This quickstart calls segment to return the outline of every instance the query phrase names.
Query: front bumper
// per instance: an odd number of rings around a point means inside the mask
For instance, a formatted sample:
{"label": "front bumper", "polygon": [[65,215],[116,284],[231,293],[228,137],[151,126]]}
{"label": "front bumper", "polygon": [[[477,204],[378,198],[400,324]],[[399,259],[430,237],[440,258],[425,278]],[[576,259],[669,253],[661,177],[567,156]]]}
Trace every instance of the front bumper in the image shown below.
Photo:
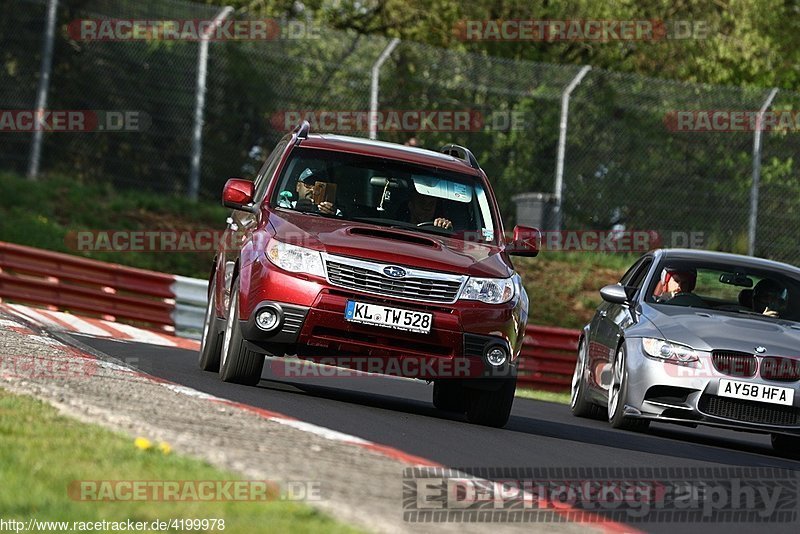
{"label": "front bumper", "polygon": [[[313,360],[330,362],[333,357],[340,365],[370,372],[425,379],[472,378],[495,378],[515,376],[524,327],[520,320],[519,303],[514,300],[503,305],[493,306],[470,301],[447,304],[416,302],[360,293],[330,286],[318,279],[296,276],[273,268],[251,278],[260,282],[249,286],[241,323],[244,338],[259,350],[275,355],[285,352]],[[432,328],[429,333],[403,331],[352,322],[345,319],[345,308],[348,300],[427,312],[433,315]],[[259,329],[255,322],[259,311],[267,307],[280,312],[281,326],[270,333]],[[488,365],[485,356],[487,349],[500,346],[508,353],[506,363],[498,367]]]}
{"label": "front bumper", "polygon": [[[658,421],[695,425],[706,425],[750,432],[800,435],[800,393],[798,383],[779,382],[766,380],[757,375],[751,378],[732,376],[719,372],[708,357],[690,365],[678,365],[653,359],[645,355],[642,348],[641,339],[633,338],[625,340],[628,357],[628,391],[625,404],[626,415]],[[733,398],[719,395],[720,379],[725,379],[794,389],[795,393],[792,406]]]}

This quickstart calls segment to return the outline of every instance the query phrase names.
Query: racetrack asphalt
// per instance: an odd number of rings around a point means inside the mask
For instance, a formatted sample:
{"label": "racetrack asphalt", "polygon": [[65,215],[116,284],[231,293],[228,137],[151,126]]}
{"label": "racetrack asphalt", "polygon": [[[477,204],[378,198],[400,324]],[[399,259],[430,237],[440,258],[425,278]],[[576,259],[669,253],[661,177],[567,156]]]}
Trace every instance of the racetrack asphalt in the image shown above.
{"label": "racetrack asphalt", "polygon": [[[194,351],[74,335],[80,342],[125,362],[147,373],[212,395],[287,415],[304,421],[385,445],[470,473],[486,468],[697,468],[753,467],[786,469],[800,475],[800,461],[778,457],[771,449],[769,436],[702,427],[696,429],[654,423],[645,434],[612,429],[603,421],[574,418],[566,405],[516,398],[509,424],[501,430],[468,424],[462,416],[440,412],[431,405],[432,386],[420,381],[374,376],[290,378],[276,375],[274,371],[283,368],[268,361],[258,387],[222,383],[216,374],[200,371]],[[772,532],[797,532],[796,514],[793,522],[692,524],[663,521],[631,524],[636,528],[649,532],[700,531],[709,534],[716,532],[750,532],[767,528]],[[794,491],[797,496],[800,484],[795,482]]]}

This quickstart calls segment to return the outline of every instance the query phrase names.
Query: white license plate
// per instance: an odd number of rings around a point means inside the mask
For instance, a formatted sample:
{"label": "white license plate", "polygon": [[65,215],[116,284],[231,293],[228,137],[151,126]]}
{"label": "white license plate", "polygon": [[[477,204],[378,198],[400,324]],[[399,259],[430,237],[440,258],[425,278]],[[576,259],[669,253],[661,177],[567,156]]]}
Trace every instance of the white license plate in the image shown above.
{"label": "white license plate", "polygon": [[763,384],[734,381],[721,378],[719,386],[718,395],[721,396],[777,404],[793,406],[794,389]]}
{"label": "white license plate", "polygon": [[407,331],[430,333],[432,322],[432,314],[430,313],[401,309],[353,301],[347,301],[345,312],[345,319],[354,322]]}

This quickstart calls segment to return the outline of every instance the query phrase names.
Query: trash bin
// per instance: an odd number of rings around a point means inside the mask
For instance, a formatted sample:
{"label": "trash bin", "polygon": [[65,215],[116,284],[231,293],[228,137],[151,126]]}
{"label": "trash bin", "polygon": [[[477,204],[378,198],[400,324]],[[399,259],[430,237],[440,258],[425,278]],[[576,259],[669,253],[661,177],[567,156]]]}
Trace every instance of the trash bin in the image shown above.
{"label": "trash bin", "polygon": [[529,192],[513,196],[512,199],[516,205],[516,223],[520,225],[530,226],[543,230],[555,230],[555,215],[554,211],[555,201],[554,195],[546,193]]}

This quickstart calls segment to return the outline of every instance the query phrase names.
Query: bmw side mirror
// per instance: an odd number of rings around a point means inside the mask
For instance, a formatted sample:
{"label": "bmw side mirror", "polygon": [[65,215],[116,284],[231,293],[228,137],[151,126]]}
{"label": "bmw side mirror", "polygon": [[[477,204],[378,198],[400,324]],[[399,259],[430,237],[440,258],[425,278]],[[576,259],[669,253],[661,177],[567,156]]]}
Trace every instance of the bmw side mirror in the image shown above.
{"label": "bmw side mirror", "polygon": [[624,287],[619,284],[611,284],[600,289],[600,294],[604,301],[615,304],[625,304],[629,302],[629,298]]}

